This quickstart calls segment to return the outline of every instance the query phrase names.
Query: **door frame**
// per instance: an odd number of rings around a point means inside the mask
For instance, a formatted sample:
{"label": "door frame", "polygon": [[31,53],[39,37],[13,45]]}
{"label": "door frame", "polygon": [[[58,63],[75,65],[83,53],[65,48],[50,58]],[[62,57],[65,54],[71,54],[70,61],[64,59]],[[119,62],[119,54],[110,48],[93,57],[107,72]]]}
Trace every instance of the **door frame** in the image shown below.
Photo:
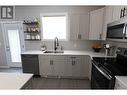
{"label": "door frame", "polygon": [[[6,30],[4,26],[6,24],[20,24],[21,26],[20,32],[21,31],[23,31],[23,22],[21,21],[3,21],[5,22],[0,22],[2,27],[2,33],[3,31],[2,35],[3,33],[4,42],[4,46],[6,55],[6,59],[8,67],[22,67],[22,64],[17,65],[11,64],[10,63],[10,59],[8,58],[10,58],[7,51],[7,46],[6,42],[7,40],[5,36],[6,36]],[[25,44],[24,37],[24,33],[18,33],[21,34],[22,40],[20,37],[20,42],[21,42],[23,43],[20,43],[21,51],[21,53],[25,51]]]}

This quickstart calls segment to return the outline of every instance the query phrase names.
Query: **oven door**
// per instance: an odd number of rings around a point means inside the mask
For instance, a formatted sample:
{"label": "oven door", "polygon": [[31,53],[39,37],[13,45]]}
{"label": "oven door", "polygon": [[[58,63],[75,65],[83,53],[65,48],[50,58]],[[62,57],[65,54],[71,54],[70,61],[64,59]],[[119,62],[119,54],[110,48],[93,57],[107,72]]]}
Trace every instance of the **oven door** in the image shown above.
{"label": "oven door", "polygon": [[114,82],[115,84],[113,76],[110,75],[103,67],[99,66],[96,66],[93,62],[92,64],[92,68],[91,81],[91,88],[94,89],[113,89],[114,87]]}

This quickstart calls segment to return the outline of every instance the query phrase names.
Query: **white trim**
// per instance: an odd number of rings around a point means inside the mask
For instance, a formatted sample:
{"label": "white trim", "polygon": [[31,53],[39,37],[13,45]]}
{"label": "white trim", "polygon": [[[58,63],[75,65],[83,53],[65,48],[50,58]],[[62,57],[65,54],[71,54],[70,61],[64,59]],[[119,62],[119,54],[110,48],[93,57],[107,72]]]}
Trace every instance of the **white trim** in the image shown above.
{"label": "white trim", "polygon": [[66,39],[59,39],[59,41],[69,41],[69,25],[68,27],[69,23],[69,19],[68,14],[67,12],[63,12],[61,13],[41,13],[40,15],[41,29],[41,41],[53,41],[53,39],[43,39],[43,31],[42,27],[43,29],[42,24],[42,17],[45,16],[66,16]]}
{"label": "white trim", "polygon": [[[9,59],[8,59],[9,57],[8,57],[8,54],[6,50],[6,41],[7,40],[5,36],[6,35],[5,31],[6,31],[4,26],[5,24],[21,24],[22,25],[23,22],[22,21],[2,21],[2,22],[0,22],[2,28],[3,39],[4,39],[4,49],[5,49],[5,53],[6,53],[6,61],[7,61],[7,65],[8,65],[8,67],[22,67],[22,64],[10,64],[10,62]],[[22,46],[21,46],[21,54],[25,49],[22,51]],[[24,44],[24,48],[25,48],[25,42],[22,43]],[[23,26],[20,27],[23,29]],[[21,39],[20,39],[20,42],[21,42]],[[21,30],[20,30],[21,31]],[[22,31],[23,31],[23,30]],[[19,34],[20,35],[20,34]],[[24,35],[23,36],[24,36]],[[24,38],[24,37],[23,37]],[[24,39],[23,39],[24,40]],[[21,43],[20,43],[21,44]]]}

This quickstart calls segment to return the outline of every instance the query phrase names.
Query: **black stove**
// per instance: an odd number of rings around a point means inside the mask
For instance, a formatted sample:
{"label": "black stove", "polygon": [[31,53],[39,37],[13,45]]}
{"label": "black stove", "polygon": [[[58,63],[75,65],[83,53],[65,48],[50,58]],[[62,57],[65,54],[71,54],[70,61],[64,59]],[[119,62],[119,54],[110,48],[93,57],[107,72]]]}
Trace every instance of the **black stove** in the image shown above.
{"label": "black stove", "polygon": [[93,60],[96,65],[100,65],[108,71],[108,72],[113,74],[114,75],[118,75],[127,76],[127,57],[122,55],[118,54],[116,58],[112,58],[98,57],[93,57]]}
{"label": "black stove", "polygon": [[105,57],[93,57],[92,64],[92,68],[91,83],[91,88],[96,89],[113,89],[115,84],[115,77],[116,75],[119,76],[117,75],[122,76],[127,76],[127,49],[123,48],[119,48],[119,52],[117,52],[117,56],[115,57],[109,57],[111,58],[107,57],[109,58]]}

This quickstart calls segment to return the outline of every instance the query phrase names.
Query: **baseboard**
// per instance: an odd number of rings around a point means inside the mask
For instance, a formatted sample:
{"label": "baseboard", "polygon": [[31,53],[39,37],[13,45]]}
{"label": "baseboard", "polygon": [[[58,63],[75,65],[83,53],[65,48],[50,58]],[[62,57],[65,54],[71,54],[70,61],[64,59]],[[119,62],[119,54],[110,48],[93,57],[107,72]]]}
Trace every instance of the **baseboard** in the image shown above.
{"label": "baseboard", "polygon": [[0,68],[9,68],[9,66],[0,66]]}

